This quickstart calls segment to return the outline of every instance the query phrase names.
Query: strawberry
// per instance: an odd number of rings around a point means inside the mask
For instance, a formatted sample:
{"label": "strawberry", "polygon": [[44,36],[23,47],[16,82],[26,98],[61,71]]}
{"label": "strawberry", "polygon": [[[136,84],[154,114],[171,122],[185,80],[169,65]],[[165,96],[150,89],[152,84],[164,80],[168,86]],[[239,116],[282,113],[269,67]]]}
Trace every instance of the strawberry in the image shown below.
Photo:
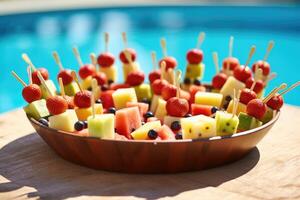
{"label": "strawberry", "polygon": [[63,85],[67,85],[71,83],[73,80],[72,73],[71,75],[71,70],[67,69],[63,70],[61,70],[57,76],[57,80],[59,80],[59,78],[62,78]]}
{"label": "strawberry", "polygon": [[135,71],[137,72],[132,72],[127,75],[126,83],[130,85],[131,86],[136,86],[142,84],[144,81],[145,77],[144,73],[140,71]]}
{"label": "strawberry", "polygon": [[97,59],[99,66],[104,67],[109,67],[113,65],[115,60],[114,56],[110,53],[106,52],[107,53],[103,53],[99,55]]}
{"label": "strawberry", "polygon": [[68,107],[68,103],[67,102],[63,97],[59,96],[51,96],[53,97],[49,97],[46,102],[46,105],[50,113],[50,114],[55,115],[61,114],[62,113],[66,111]]}
{"label": "strawberry", "polygon": [[167,101],[166,108],[168,115],[178,117],[182,117],[186,115],[188,113],[189,109],[189,104],[187,100],[185,99],[174,97],[172,97]]}
{"label": "strawberry", "polygon": [[22,95],[25,100],[29,103],[30,103],[37,100],[41,99],[42,95],[42,93],[40,87],[36,84],[32,84],[30,85],[29,85],[23,88]]}
{"label": "strawberry", "polygon": [[74,97],[74,103],[77,107],[82,108],[89,108],[91,105],[91,92],[87,91],[79,91],[81,92],[77,92]]}
{"label": "strawberry", "polygon": [[159,70],[155,70],[151,72],[148,77],[150,82],[151,83],[152,83],[156,80],[161,78],[161,71]]}
{"label": "strawberry", "polygon": [[97,74],[93,75],[93,79],[94,77],[97,81],[98,85],[103,85],[107,83],[107,78],[105,73],[101,72],[97,72],[95,73]]}
{"label": "strawberry", "polygon": [[84,79],[95,74],[96,70],[95,66],[90,64],[86,64],[88,65],[84,65],[80,67],[79,71],[79,75],[81,79]]}
{"label": "strawberry", "polygon": [[32,81],[34,84],[41,85],[41,83],[37,75],[38,70],[39,71],[44,79],[44,80],[48,80],[49,76],[47,69],[43,68],[40,68],[38,69],[32,73]]}
{"label": "strawberry", "polygon": [[[131,58],[132,62],[134,62],[136,58],[136,53],[134,49],[129,48],[125,49],[131,54]],[[121,63],[128,64],[129,62],[126,58],[124,51],[122,51],[119,56],[121,61],[123,62]]]}
{"label": "strawberry", "polygon": [[166,80],[156,79],[158,80],[156,80],[151,84],[154,94],[159,95],[161,95],[162,91],[162,88],[169,84]]}

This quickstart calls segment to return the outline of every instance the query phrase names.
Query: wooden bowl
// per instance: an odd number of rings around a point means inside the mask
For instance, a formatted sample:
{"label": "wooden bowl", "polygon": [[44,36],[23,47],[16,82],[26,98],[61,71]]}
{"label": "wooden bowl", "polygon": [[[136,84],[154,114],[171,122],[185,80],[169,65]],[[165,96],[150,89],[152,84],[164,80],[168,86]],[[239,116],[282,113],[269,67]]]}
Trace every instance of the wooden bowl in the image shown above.
{"label": "wooden bowl", "polygon": [[279,112],[271,121],[260,127],[247,131],[224,137],[215,137],[207,139],[163,141],[106,140],[97,138],[79,136],[61,131],[49,128],[42,125],[34,119],[29,119],[32,125],[45,142],[60,156],[64,159],[80,165],[96,169],[118,172],[131,173],[171,173],[200,170],[218,166],[235,161],[241,158],[254,148],[261,139],[267,134],[279,117]]}

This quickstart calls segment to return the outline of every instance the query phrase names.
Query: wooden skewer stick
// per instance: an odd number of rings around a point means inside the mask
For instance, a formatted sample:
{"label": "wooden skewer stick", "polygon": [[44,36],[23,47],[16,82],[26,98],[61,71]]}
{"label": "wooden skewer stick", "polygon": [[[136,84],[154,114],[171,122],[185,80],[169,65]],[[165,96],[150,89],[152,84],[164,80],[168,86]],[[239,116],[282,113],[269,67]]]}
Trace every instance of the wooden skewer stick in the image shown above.
{"label": "wooden skewer stick", "polygon": [[267,61],[267,59],[270,53],[274,46],[275,42],[271,40],[272,41],[269,41],[266,53],[264,57],[263,61]]}
{"label": "wooden skewer stick", "polygon": [[78,49],[75,45],[72,49],[77,61],[79,65],[79,66],[83,66],[83,63]]}
{"label": "wooden skewer stick", "polygon": [[279,87],[273,89],[269,94],[270,95],[268,95],[263,99],[263,103],[266,103],[279,91],[286,88],[287,86],[287,84],[286,83],[282,83]]}
{"label": "wooden skewer stick", "polygon": [[61,94],[62,97],[65,98],[65,92],[63,82],[61,77],[59,77],[59,83]]}
{"label": "wooden skewer stick", "polygon": [[128,47],[127,37],[126,32],[122,32],[122,38],[125,49],[126,48]]}
{"label": "wooden skewer stick", "polygon": [[198,36],[198,38],[196,48],[199,49],[200,49],[203,42],[205,38],[205,32],[200,32]]}
{"label": "wooden skewer stick", "polygon": [[124,53],[124,54],[130,65],[132,65],[132,60],[131,53],[127,50],[125,48]]}
{"label": "wooden skewer stick", "polygon": [[268,83],[272,80],[277,77],[277,73],[273,73],[275,72],[271,73],[270,76],[269,74],[265,82],[265,87],[266,87]]}
{"label": "wooden skewer stick", "polygon": [[92,92],[94,95],[94,97],[98,96],[96,95],[97,91],[97,87],[99,87],[98,84],[97,80],[94,78],[93,77],[91,84],[92,88]]}
{"label": "wooden skewer stick", "polygon": [[98,64],[96,55],[94,54],[96,53],[91,53],[90,56],[91,61],[92,65],[94,65],[97,69],[97,64]]}
{"label": "wooden skewer stick", "polygon": [[94,91],[92,91],[91,96],[91,103],[92,113],[92,117],[95,118],[95,100]]}
{"label": "wooden skewer stick", "polygon": [[238,90],[236,98],[234,98],[235,104],[234,102],[233,112],[233,116],[236,115],[237,109],[238,109],[238,105],[241,93],[241,90]]}
{"label": "wooden skewer stick", "polygon": [[249,53],[248,58],[245,64],[245,70],[246,68],[249,64],[254,53],[255,53],[256,48],[253,44],[253,47],[252,45]]}
{"label": "wooden skewer stick", "polygon": [[262,69],[260,68],[258,68],[255,72],[254,77],[254,81],[250,88],[250,91],[254,91],[252,90],[254,89],[259,77],[262,73]]}
{"label": "wooden skewer stick", "polygon": [[160,42],[163,53],[163,56],[166,57],[167,57],[167,53],[166,40],[165,38],[161,38]]}
{"label": "wooden skewer stick", "polygon": [[17,73],[13,71],[11,72],[12,74],[16,79],[18,81],[24,86],[22,87],[26,87],[28,85],[16,74]]}
{"label": "wooden skewer stick", "polygon": [[233,92],[233,100],[232,98],[233,103],[232,114],[232,119],[234,116],[234,112],[236,104],[236,90],[234,87]]}
{"label": "wooden skewer stick", "polygon": [[232,57],[233,51],[233,47],[234,37],[232,36],[230,36],[229,45],[229,57]]}
{"label": "wooden skewer stick", "polygon": [[36,68],[33,64],[29,57],[26,53],[23,53],[22,55],[22,59],[31,67],[33,71],[36,71]]}
{"label": "wooden skewer stick", "polygon": [[180,96],[180,81],[182,72],[179,70],[177,70],[176,73],[176,88],[177,86],[176,97],[179,98]]}
{"label": "wooden skewer stick", "polygon": [[60,71],[64,70],[64,68],[61,61],[59,56],[57,52],[55,51],[51,54],[53,54],[54,59],[56,63],[59,67]]}
{"label": "wooden skewer stick", "polygon": [[28,77],[29,81],[29,85],[33,84],[32,83],[32,73],[31,68],[29,65],[27,68]]}
{"label": "wooden skewer stick", "polygon": [[104,34],[105,48],[105,52],[108,52],[109,39],[109,35],[106,31]]}
{"label": "wooden skewer stick", "polygon": [[47,92],[49,95],[50,96],[52,96],[50,97],[54,96],[49,88],[46,83],[43,77],[39,71],[38,70],[37,75],[38,77],[43,86],[46,88]]}
{"label": "wooden skewer stick", "polygon": [[218,53],[217,52],[213,52],[213,61],[215,66],[216,72],[217,75],[219,72],[219,65],[218,61],[219,63],[218,58]]}
{"label": "wooden skewer stick", "polygon": [[167,70],[167,72],[168,76],[170,80],[169,80],[171,84],[175,85],[176,87],[176,80],[177,82],[176,77],[176,75],[174,69],[170,68]]}
{"label": "wooden skewer stick", "polygon": [[74,81],[75,81],[79,88],[82,93],[83,90],[78,80],[78,79],[77,75],[75,71],[72,71],[71,74]]}
{"label": "wooden skewer stick", "polygon": [[165,78],[166,62],[164,61],[162,61],[161,64],[161,80],[164,80]]}
{"label": "wooden skewer stick", "polygon": [[279,94],[280,95],[282,96],[283,95],[292,90],[298,86],[300,85],[300,81],[299,81],[295,83],[290,87],[286,90]]}
{"label": "wooden skewer stick", "polygon": [[156,52],[154,51],[152,51],[151,54],[153,67],[153,71],[156,70],[157,62],[156,56]]}

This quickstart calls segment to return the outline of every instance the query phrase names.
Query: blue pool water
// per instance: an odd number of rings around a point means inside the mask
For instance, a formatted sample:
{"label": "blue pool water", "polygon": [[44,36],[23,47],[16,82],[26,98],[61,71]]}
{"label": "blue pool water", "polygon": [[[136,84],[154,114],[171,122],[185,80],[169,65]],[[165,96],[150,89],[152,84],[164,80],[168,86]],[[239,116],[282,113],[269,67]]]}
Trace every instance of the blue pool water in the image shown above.
{"label": "blue pool water", "polygon": [[[160,37],[167,38],[168,54],[177,57],[180,69],[184,69],[186,64],[185,55],[188,49],[193,48],[199,31],[205,31],[207,36],[203,44],[204,58],[206,69],[204,80],[209,81],[215,72],[212,60],[212,51],[218,51],[220,59],[227,56],[228,39],[230,35],[235,36],[234,55],[240,59],[241,63],[245,62],[251,44],[257,45],[257,50],[252,61],[263,58],[268,41],[272,39],[276,42],[275,47],[268,58],[273,70],[278,73],[278,77],[270,83],[269,90],[282,82],[291,84],[300,79],[300,36],[300,7],[214,7],[208,6],[202,7],[192,6],[190,7],[143,7],[111,8],[76,10],[0,16],[0,101],[0,113],[25,105],[21,95],[22,86],[10,75],[10,71],[14,70],[27,80],[26,71],[26,65],[21,58],[21,53],[27,52],[36,66],[44,66],[49,70],[52,79],[55,79],[58,69],[51,55],[52,50],[57,50],[61,56],[65,67],[77,69],[77,64],[72,53],[71,46],[77,45],[85,62],[89,62],[89,53],[94,52],[98,53],[104,49],[103,32],[109,32],[111,36],[110,51],[117,55],[123,47],[120,33],[124,31],[128,32],[129,46],[135,48],[138,53],[138,60],[143,70],[147,73],[152,69],[150,53],[153,50],[157,51],[158,57],[162,56],[159,41]],[[285,96],[285,102],[300,106],[300,87]],[[120,66],[121,62],[117,61],[116,65]]]}

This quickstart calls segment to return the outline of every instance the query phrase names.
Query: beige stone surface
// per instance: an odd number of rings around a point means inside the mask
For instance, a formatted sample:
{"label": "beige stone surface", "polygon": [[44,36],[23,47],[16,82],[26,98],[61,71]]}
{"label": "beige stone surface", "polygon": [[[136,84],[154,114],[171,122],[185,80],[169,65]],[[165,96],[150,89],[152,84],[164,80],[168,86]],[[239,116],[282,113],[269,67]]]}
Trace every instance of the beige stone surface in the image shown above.
{"label": "beige stone surface", "polygon": [[300,108],[285,105],[279,120],[268,134],[251,153],[237,162],[224,166],[212,169],[196,172],[167,175],[134,175],[114,173],[93,170],[70,163],[61,159],[44,143],[28,122],[22,110],[14,111],[0,116],[0,199],[23,199],[27,198],[38,199],[96,198],[131,199],[167,199],[171,198],[182,199],[300,199]]}

